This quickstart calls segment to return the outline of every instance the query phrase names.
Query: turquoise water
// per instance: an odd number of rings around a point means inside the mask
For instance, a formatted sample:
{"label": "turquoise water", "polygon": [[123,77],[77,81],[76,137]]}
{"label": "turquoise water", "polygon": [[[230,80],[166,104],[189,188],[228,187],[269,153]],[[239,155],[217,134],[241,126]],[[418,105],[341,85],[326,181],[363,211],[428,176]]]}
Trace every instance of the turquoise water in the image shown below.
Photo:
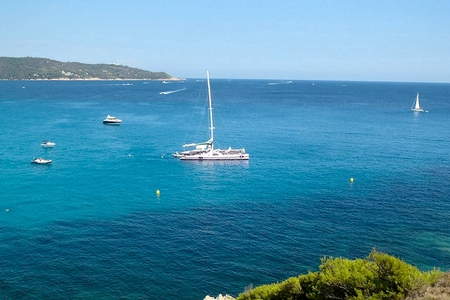
{"label": "turquoise water", "polygon": [[[205,81],[189,80],[184,83],[102,81],[82,82],[0,82],[0,295],[7,298],[86,299],[201,299],[207,294],[229,293],[237,295],[247,286],[275,281],[316,268],[322,256],[365,256],[373,248],[389,252],[425,269],[435,267],[450,269],[450,84],[295,81],[291,83],[259,80],[213,80],[218,146],[245,147],[251,155],[250,162],[181,162],[168,156],[186,142],[204,141],[207,137],[207,118]],[[421,93],[423,104],[429,113],[415,114],[409,111],[417,91]],[[124,119],[122,126],[105,126],[100,122],[108,113]],[[36,156],[54,159],[52,166],[34,166],[29,162]],[[41,149],[40,142],[48,138],[58,144],[54,149]],[[161,91],[177,90],[186,89],[169,95],[159,95]],[[155,197],[155,189],[161,189],[161,197]],[[356,178],[352,185],[347,181],[350,177]]]}

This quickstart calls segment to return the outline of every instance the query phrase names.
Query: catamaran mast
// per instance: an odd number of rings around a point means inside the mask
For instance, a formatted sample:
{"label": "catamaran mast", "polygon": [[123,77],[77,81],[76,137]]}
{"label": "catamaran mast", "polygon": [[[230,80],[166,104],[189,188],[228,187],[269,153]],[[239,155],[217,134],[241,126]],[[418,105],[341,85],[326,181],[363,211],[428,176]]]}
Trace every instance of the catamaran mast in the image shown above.
{"label": "catamaran mast", "polygon": [[214,138],[214,125],[212,108],[212,104],[211,89],[210,84],[209,71],[206,71],[207,78],[208,96],[209,112],[210,128],[209,126],[210,131],[210,135],[211,147],[213,150]]}

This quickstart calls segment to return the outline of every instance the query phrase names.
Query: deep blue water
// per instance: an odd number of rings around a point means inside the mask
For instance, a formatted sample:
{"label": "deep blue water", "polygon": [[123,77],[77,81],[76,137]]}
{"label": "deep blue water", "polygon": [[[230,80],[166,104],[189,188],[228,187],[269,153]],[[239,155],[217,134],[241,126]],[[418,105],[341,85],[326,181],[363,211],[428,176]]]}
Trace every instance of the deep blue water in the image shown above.
{"label": "deep blue water", "polygon": [[[236,295],[247,286],[275,281],[316,268],[322,256],[362,257],[375,248],[396,255],[424,269],[450,267],[450,84],[295,81],[290,84],[269,85],[265,80],[213,80],[218,146],[245,147],[252,157],[249,162],[184,163],[168,156],[186,142],[204,141],[207,137],[207,119],[205,81],[189,80],[183,83],[93,81],[89,82],[0,81],[0,297],[14,299],[44,298],[49,299],[202,299],[207,294],[230,293]],[[429,112],[416,115],[409,111],[417,91],[422,94],[422,103]],[[105,126],[100,122],[107,114],[116,115],[125,121],[120,127]],[[29,163],[36,156],[54,159],[53,166],[34,166]],[[45,139],[56,141],[56,148],[45,150],[38,145]],[[187,88],[171,95],[159,95],[160,91],[175,90]],[[161,189],[161,197],[155,197],[155,189]],[[349,185],[350,176],[357,180]]]}

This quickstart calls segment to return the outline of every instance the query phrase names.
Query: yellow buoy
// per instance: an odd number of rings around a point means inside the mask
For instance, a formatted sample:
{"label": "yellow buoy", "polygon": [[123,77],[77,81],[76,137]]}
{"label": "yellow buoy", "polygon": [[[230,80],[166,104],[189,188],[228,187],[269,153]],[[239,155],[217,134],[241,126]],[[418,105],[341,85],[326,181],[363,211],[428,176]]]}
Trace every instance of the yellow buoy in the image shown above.
{"label": "yellow buoy", "polygon": [[349,177],[349,182],[352,183],[354,183],[355,180],[352,176],[350,179]]}
{"label": "yellow buoy", "polygon": [[157,189],[156,192],[155,192],[157,197],[159,197],[161,193],[159,189]]}

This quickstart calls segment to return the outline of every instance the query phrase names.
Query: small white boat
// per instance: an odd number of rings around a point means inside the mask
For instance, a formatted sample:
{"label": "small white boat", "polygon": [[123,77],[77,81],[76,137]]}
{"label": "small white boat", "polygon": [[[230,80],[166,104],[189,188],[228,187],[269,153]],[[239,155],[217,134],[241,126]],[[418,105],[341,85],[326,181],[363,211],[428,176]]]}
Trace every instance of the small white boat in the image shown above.
{"label": "small white boat", "polygon": [[32,160],[32,163],[35,164],[43,164],[41,165],[51,164],[52,162],[52,160],[50,160],[42,158],[36,158]]}
{"label": "small white boat", "polygon": [[120,125],[122,122],[122,120],[118,119],[119,118],[113,116],[107,115],[107,117],[103,120],[103,124],[116,125]]}
{"label": "small white boat", "polygon": [[414,104],[412,108],[410,109],[414,112],[425,112],[425,111],[420,105],[419,97],[419,93],[417,93],[416,99]]}
{"label": "small white boat", "polygon": [[56,143],[49,141],[43,141],[41,144],[42,147],[47,148],[52,148],[56,146]]}

